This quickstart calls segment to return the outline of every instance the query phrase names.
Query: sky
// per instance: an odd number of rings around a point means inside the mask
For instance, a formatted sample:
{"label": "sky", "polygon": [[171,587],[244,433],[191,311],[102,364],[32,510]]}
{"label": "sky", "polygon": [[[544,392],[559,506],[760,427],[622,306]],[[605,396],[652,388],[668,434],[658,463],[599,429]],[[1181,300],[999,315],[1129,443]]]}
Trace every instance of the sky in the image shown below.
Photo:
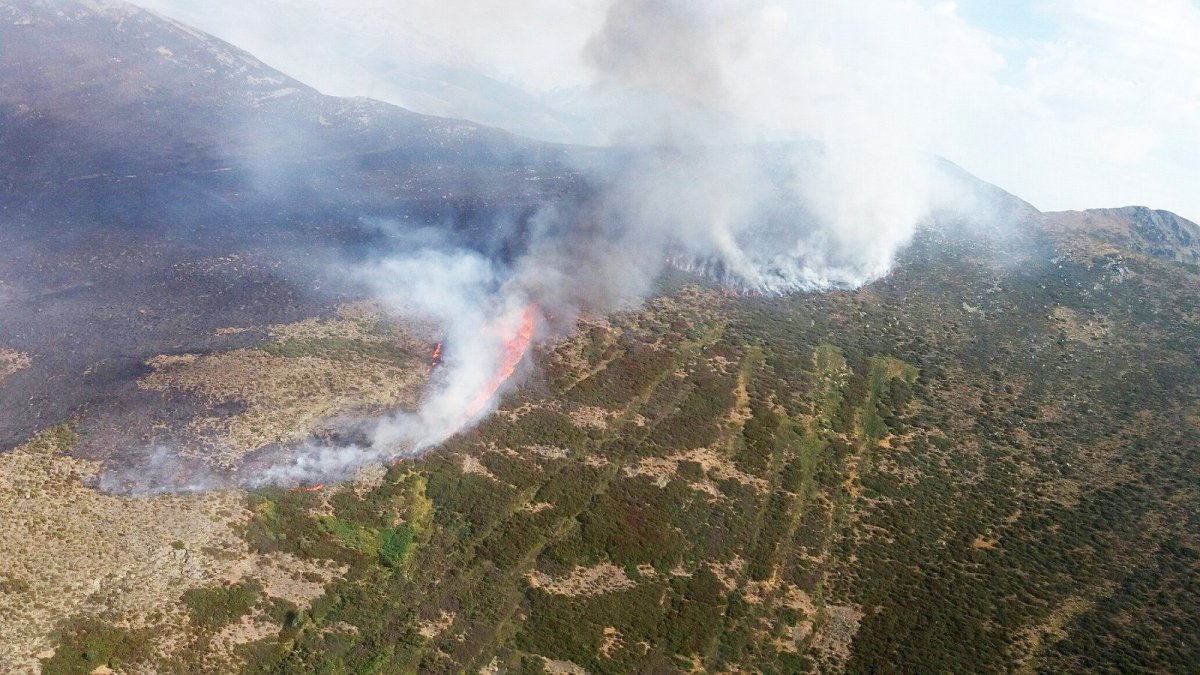
{"label": "sky", "polygon": [[[1047,211],[1142,204],[1200,220],[1200,26],[1200,0],[820,0],[694,0],[698,11],[720,12],[721,22],[709,23],[714,67],[720,70],[722,110],[744,121],[762,137],[810,137],[935,152]],[[597,94],[597,71],[587,52],[614,0],[217,0],[139,0],[140,4],[225,38],[287,73],[333,95],[368,95],[424,112],[468,118],[551,140],[604,143],[615,138],[620,117],[602,112],[604,97]]]}

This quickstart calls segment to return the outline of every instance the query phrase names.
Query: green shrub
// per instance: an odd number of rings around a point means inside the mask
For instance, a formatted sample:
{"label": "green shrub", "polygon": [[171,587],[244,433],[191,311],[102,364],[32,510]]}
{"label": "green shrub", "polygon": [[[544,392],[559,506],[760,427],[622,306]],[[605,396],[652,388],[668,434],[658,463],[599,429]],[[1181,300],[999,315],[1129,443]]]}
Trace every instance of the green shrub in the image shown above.
{"label": "green shrub", "polygon": [[194,624],[207,630],[214,631],[232,623],[250,612],[258,601],[262,590],[260,585],[255,582],[246,582],[238,584],[233,584],[188,590],[183,594],[182,599]]}

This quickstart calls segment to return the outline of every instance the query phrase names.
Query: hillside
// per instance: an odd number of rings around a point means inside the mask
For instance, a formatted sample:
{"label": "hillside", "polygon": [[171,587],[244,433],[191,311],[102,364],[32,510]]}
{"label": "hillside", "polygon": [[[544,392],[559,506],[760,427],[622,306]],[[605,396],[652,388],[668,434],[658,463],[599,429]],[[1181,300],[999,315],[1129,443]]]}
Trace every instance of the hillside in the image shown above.
{"label": "hillside", "polygon": [[1200,455],[1194,442],[1200,432],[1200,229],[1173,214],[1141,208],[1046,214],[950,165],[943,167],[988,207],[988,219],[936,213],[887,277],[858,290],[765,297],[730,292],[712,279],[669,268],[641,307],[583,314],[572,331],[540,344],[496,414],[420,458],[369,466],[344,485],[193,491],[185,474],[154,496],[125,496],[125,481],[186,458],[237,476],[256,471],[263,454],[343,433],[336,420],[414,407],[429,386],[434,331],[393,318],[361,288],[326,277],[325,260],[350,260],[388,241],[376,219],[432,225],[498,259],[522,246],[533,206],[577,202],[623,153],[540,144],[466,122],[426,117],[371,101],[327,98],[216,39],[114,0],[0,1],[0,451],[0,672],[773,672],[1191,672],[1200,662]]}
{"label": "hillside", "polygon": [[[1197,658],[1196,452],[1200,335],[1193,309],[1198,270],[1060,230],[1032,230],[1016,241],[921,239],[892,277],[855,293],[753,299],[733,297],[678,279],[639,312],[586,319],[576,335],[538,353],[539,373],[481,427],[423,458],[323,491],[282,490],[141,501],[98,495],[76,482],[96,470],[61,455],[73,438],[56,431],[5,456],[1,496],[11,544],[4,547],[7,659],[43,654],[47,667],[187,668],[200,662],[219,672],[238,662],[250,670],[361,669],[451,671],[489,666],[521,671],[727,670],[872,672],[900,662],[910,671],[1019,670],[1054,672],[1119,668],[1185,671]],[[157,509],[196,514],[175,530],[151,528]],[[134,536],[142,553],[110,569],[101,552],[128,550]],[[143,599],[127,594],[148,579],[175,590]],[[86,559],[99,580],[71,591]],[[37,561],[65,558],[77,562],[52,574]],[[1018,265],[1003,255],[1018,240],[1026,254]],[[39,510],[18,506],[32,493]]]}
{"label": "hillside", "polygon": [[1086,234],[1107,244],[1152,256],[1166,258],[1195,265],[1200,263],[1200,226],[1169,212],[1141,207],[1128,207],[1117,209],[1097,209],[1080,212],[1070,212],[1046,214],[1053,226]]}
{"label": "hillside", "polygon": [[432,224],[467,245],[501,253],[512,248],[535,207],[580,190],[577,170],[563,167],[564,148],[541,145],[471,123],[423,116],[373,101],[328,98],[268,67],[234,47],[121,1],[0,1],[0,242],[0,343],[29,362],[0,388],[0,447],[12,447],[45,425],[63,422],[87,408],[98,414],[126,415],[141,402],[135,382],[153,356],[249,345],[264,338],[262,333],[214,335],[222,327],[289,323],[320,314],[329,317],[356,292],[323,273],[320,262],[358,258],[378,247],[397,223]]}

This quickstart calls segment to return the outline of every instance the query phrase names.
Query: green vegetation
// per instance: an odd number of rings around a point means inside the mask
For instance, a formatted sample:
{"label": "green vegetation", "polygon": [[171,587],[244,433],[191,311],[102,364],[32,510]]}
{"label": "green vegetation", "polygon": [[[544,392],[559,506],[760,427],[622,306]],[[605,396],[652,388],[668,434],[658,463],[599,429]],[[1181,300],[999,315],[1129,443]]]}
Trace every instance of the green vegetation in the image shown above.
{"label": "green vegetation", "polygon": [[42,672],[48,675],[74,675],[80,673],[90,673],[99,668],[106,667],[114,670],[144,661],[149,653],[148,633],[131,631],[115,627],[95,618],[68,621],[60,632],[60,644],[53,656],[42,661]]}
{"label": "green vegetation", "polygon": [[[1108,259],[1042,253],[1054,244],[1034,232],[959,246],[929,234],[910,253],[922,265],[904,268],[865,292],[737,299],[701,289],[672,287],[641,311],[619,315],[538,357],[546,374],[505,402],[520,415],[497,415],[424,458],[391,468],[379,486],[320,494],[272,489],[255,494],[245,537],[255,550],[337,562],[349,570],[305,611],[273,605],[281,633],[246,647],[248,670],[266,672],[472,672],[493,663],[509,672],[541,672],[545,659],[568,661],[594,673],[706,671],[992,672],[1187,671],[1200,661],[1200,554],[1195,439],[1200,429],[1200,321],[1194,312],[1196,272],[1166,262],[1125,258],[1136,277],[1114,275]],[[228,588],[189,595],[221,622],[257,602]],[[119,660],[129,636],[98,632],[96,655]],[[993,264],[1013,250],[1038,250],[1019,264]],[[81,631],[74,652],[94,634]]]}
{"label": "green vegetation", "polygon": [[416,529],[410,525],[406,524],[398,528],[382,528],[378,534],[378,552],[381,562],[388,566],[395,567],[401,564],[407,557],[415,542],[418,533]]}
{"label": "green vegetation", "polygon": [[293,358],[308,356],[348,360],[360,360],[366,358],[387,361],[407,361],[413,356],[390,341],[375,341],[341,337],[303,337],[262,344],[259,349],[274,356]]}
{"label": "green vegetation", "polygon": [[194,624],[209,630],[217,630],[236,621],[251,611],[258,602],[262,590],[260,586],[254,583],[243,583],[188,590],[183,594],[182,599]]}

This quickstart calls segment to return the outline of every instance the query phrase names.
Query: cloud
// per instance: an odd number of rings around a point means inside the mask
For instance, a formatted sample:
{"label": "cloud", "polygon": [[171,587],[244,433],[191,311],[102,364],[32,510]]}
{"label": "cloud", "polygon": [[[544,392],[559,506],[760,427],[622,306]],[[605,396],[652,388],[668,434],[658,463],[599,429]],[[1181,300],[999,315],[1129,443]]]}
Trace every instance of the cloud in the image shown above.
{"label": "cloud", "polygon": [[[1036,167],[1030,190],[1043,194],[1038,199],[1058,206],[1071,199],[1071,193],[1085,192],[1102,205],[1138,203],[1180,211],[1183,216],[1200,219],[1200,194],[1193,189],[1200,177],[1200,88],[1200,46],[1193,37],[1200,33],[1200,6],[1186,0],[1150,0],[1135,5],[1107,0],[1057,0],[1048,6],[1061,28],[1057,39],[1036,45],[1025,65],[1027,84],[1023,92],[1036,116],[1020,120],[1033,141],[1047,144],[1040,154],[1029,142],[1022,146],[1034,158],[1051,154],[1044,168]],[[1055,173],[1068,179],[1061,196],[1053,194]]]}

